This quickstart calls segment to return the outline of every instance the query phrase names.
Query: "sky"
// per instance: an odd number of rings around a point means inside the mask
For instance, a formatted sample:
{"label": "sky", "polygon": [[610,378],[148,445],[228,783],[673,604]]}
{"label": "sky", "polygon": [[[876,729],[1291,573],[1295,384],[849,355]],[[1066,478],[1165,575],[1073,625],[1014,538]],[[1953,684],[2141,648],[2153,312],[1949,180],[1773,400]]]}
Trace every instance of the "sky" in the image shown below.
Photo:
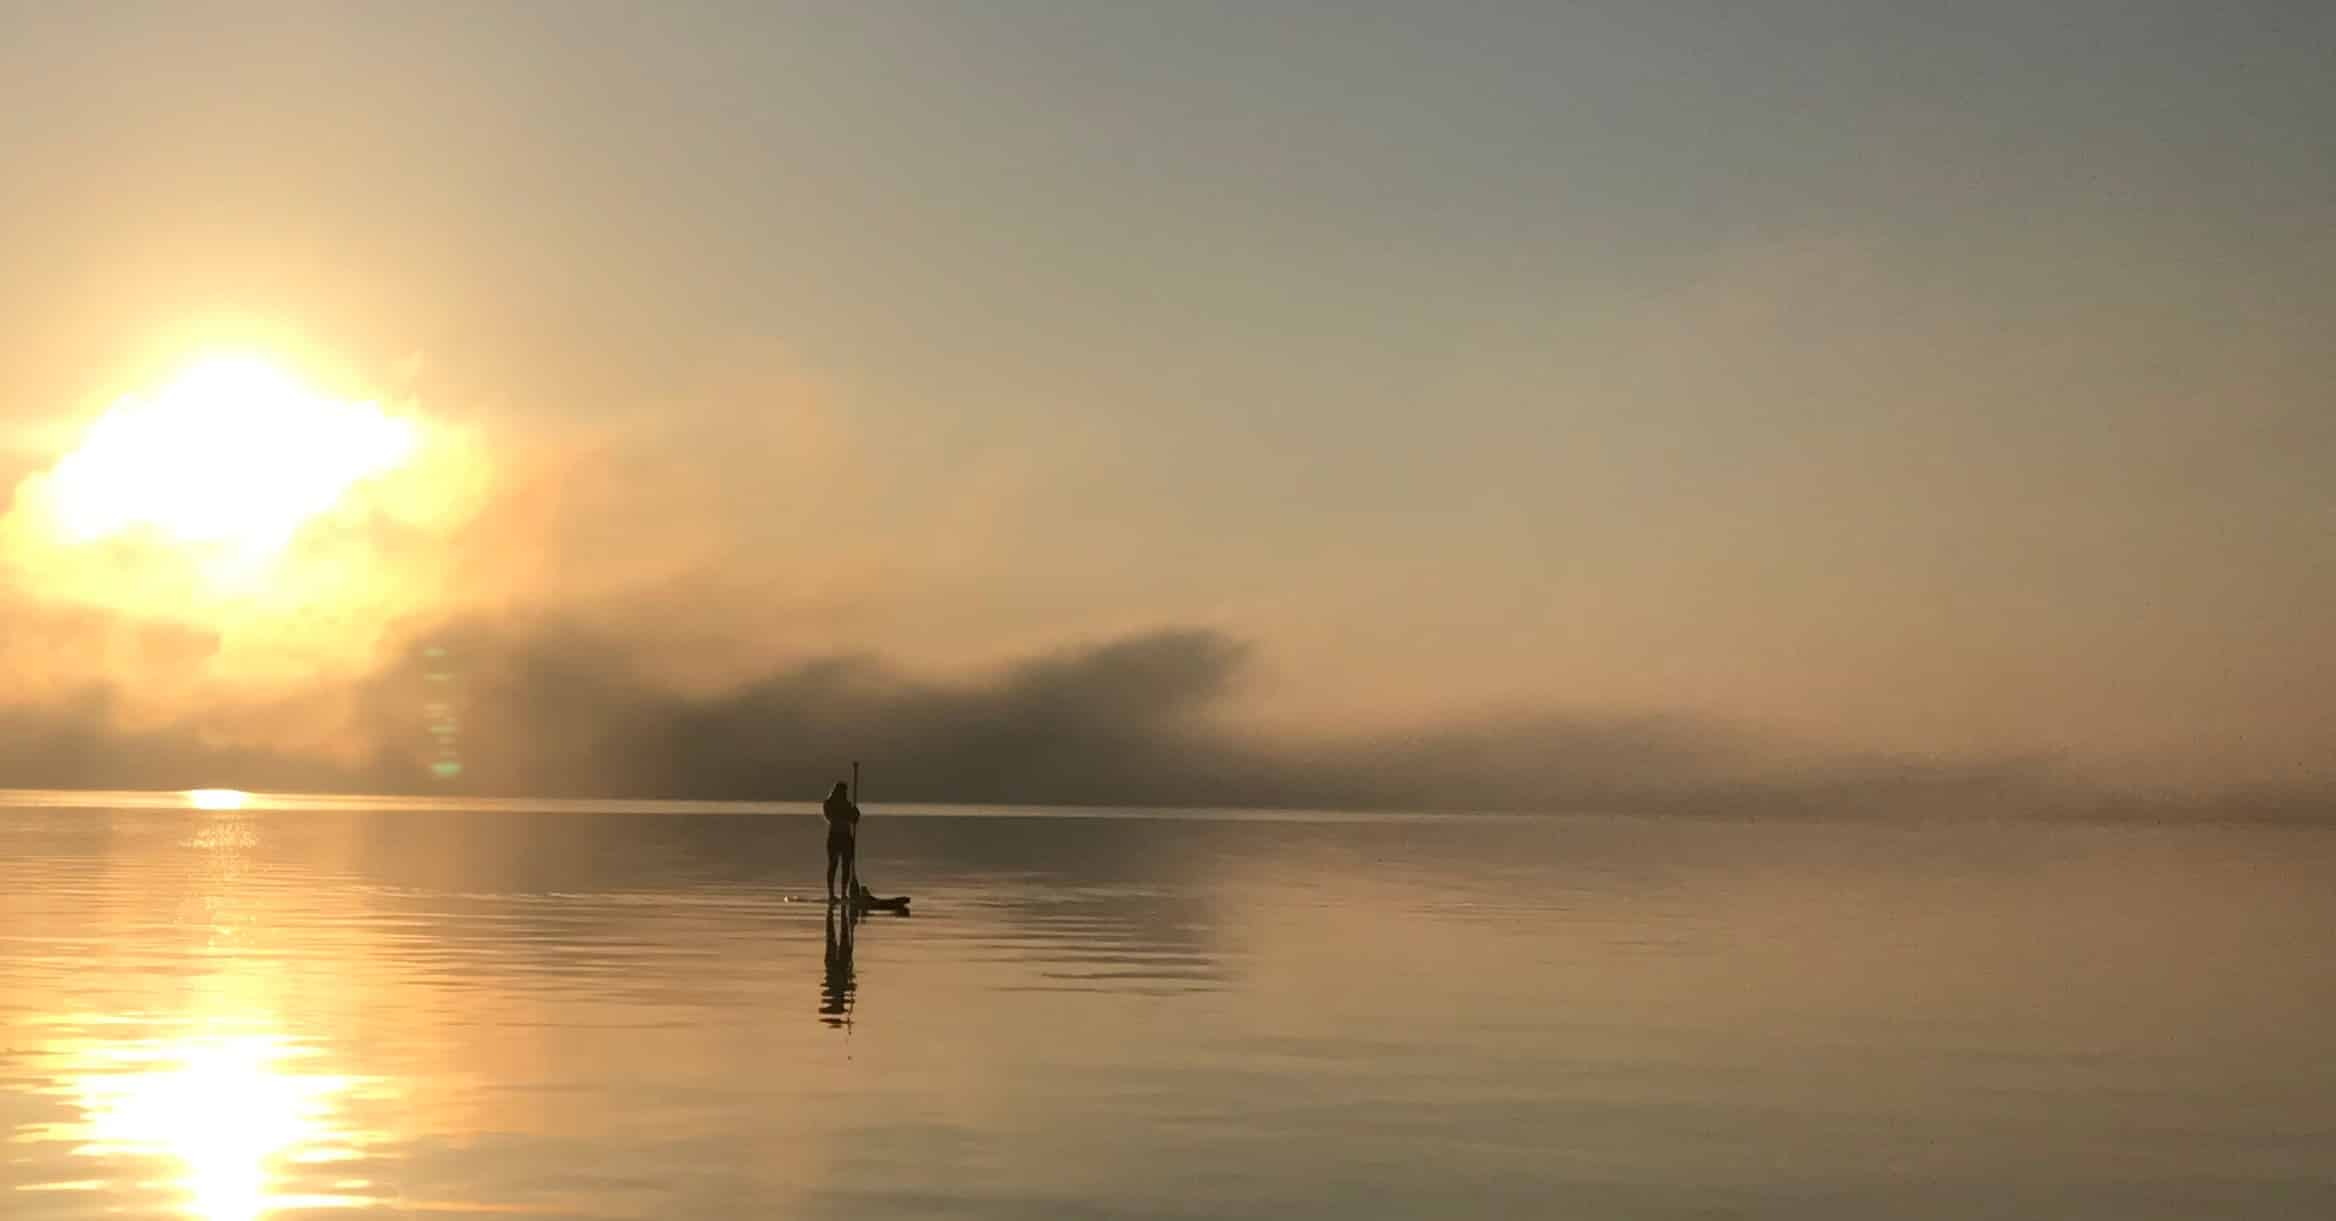
{"label": "sky", "polygon": [[[1510,803],[1673,798],[1681,773],[1712,803],[1786,786],[1829,802],[1876,776],[2202,793],[2336,787],[2336,345],[2335,10],[2299,3],[1572,3],[47,5],[0,0],[0,335],[2,666],[18,783],[169,782],[200,771],[331,785],[401,783],[415,657],[453,658],[473,779],[541,789],[651,720],[667,761],[616,767],[597,784],[749,793],[881,739],[931,796],[1423,801],[1497,772]],[[94,420],[219,348],[255,353],[429,438],[410,468],[366,482],[230,588],[170,542],[61,543],[40,513]],[[1351,777],[1447,745],[1389,789]],[[1005,724],[1017,745],[981,759],[964,727]],[[1158,699],[1114,712],[1083,703],[1118,682]],[[1175,766],[1206,733],[1209,785]]]}

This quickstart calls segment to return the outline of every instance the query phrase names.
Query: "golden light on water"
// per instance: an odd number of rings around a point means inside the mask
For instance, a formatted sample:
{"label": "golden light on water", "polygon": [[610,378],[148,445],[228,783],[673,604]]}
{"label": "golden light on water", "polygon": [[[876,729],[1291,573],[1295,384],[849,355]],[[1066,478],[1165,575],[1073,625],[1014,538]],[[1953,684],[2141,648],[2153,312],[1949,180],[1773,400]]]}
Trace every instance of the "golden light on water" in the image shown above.
{"label": "golden light on water", "polygon": [[81,1057],[88,1070],[75,1081],[85,1122],[77,1127],[77,1155],[100,1158],[168,1157],[177,1163],[180,1173],[170,1181],[184,1215],[203,1221],[254,1221],[281,1207],[306,1209],[371,1204],[355,1180],[333,1193],[280,1196],[270,1190],[285,1164],[327,1162],[358,1157],[335,1124],[340,1099],[356,1084],[352,1078],[299,1071],[305,1050],[278,1035],[232,1034],[92,1047]]}
{"label": "golden light on water", "polygon": [[250,794],[235,789],[198,789],[186,792],[188,803],[195,809],[209,811],[231,811],[243,809],[250,802]]}
{"label": "golden light on water", "polygon": [[176,543],[216,546],[245,558],[276,554],[310,520],[332,509],[354,484],[395,470],[413,457],[420,443],[416,427],[370,403],[340,401],[313,390],[258,356],[205,357],[179,373],[149,397],[127,397],[90,425],[79,447],[54,466],[44,487],[47,512],[61,541],[77,544],[147,532]]}

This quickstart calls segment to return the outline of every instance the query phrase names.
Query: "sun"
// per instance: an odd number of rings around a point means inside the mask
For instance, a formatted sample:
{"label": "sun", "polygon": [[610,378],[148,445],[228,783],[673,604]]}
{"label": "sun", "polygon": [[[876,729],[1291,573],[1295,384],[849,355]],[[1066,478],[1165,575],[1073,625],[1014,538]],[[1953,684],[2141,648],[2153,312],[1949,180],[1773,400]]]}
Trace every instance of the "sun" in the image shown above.
{"label": "sun", "polygon": [[42,464],[0,490],[0,583],[22,591],[41,631],[0,641],[14,684],[62,690],[102,673],[124,696],[124,717],[177,718],[196,695],[314,690],[321,677],[370,674],[401,623],[447,613],[474,597],[478,550],[472,527],[498,502],[496,437],[461,406],[426,402],[406,382],[374,380],[361,368],[323,355],[294,360],[295,346],[196,348],[168,374],[105,397],[98,411],[56,414],[20,435],[39,437]]}
{"label": "sun", "polygon": [[308,522],[334,509],[355,486],[395,471],[413,459],[421,443],[416,427],[369,402],[346,401],[318,392],[263,357],[223,353],[202,358],[179,371],[149,395],[125,397],[91,424],[78,447],[55,465],[45,483],[46,510],[58,540],[71,546],[141,536],[216,552],[246,562],[265,560],[284,550]]}

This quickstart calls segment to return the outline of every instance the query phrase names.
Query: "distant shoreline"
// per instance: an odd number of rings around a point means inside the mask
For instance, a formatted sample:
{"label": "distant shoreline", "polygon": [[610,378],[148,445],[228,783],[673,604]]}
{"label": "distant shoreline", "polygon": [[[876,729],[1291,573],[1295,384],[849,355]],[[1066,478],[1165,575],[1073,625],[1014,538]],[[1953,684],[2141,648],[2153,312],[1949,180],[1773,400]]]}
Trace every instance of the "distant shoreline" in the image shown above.
{"label": "distant shoreline", "polygon": [[[1967,814],[1761,810],[1744,812],[1709,809],[1634,810],[1364,809],[1260,806],[1101,805],[1077,803],[912,801],[871,805],[885,817],[1352,823],[1570,821],[1687,821],[1737,823],[1840,824],[1904,828],[1985,824],[2022,826],[2251,827],[2336,830],[2336,811],[2221,811],[2106,801],[2080,808],[2005,813],[1974,810]],[[59,809],[225,813],[468,813],[697,816],[816,816],[818,802],[595,797],[577,798],[433,794],[271,792],[212,789],[180,790],[0,789],[0,809]]]}

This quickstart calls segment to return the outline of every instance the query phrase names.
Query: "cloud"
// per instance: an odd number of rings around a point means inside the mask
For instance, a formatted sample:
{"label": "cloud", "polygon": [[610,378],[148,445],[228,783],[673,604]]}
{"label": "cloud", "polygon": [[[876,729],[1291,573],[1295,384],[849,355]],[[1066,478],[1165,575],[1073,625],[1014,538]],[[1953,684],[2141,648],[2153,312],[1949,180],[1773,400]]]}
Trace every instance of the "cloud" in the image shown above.
{"label": "cloud", "polygon": [[53,789],[176,789],[228,781],[242,787],[295,791],[329,789],[347,783],[351,772],[328,757],[212,739],[200,724],[190,721],[148,729],[124,723],[115,694],[105,687],[93,687],[42,702],[0,705],[0,784],[16,788]]}
{"label": "cloud", "polygon": [[[2066,815],[2305,820],[2336,814],[2336,795],[2303,789],[2189,794],[2119,794],[2073,782],[2044,759],[1956,760],[1824,753],[1686,717],[1615,718],[1545,713],[1447,723],[1396,733],[1310,739],[1261,735],[1230,716],[1253,648],[1223,632],[1179,627],[1055,649],[968,679],[921,676],[873,655],[828,655],[779,665],[712,692],[691,692],[656,677],[619,635],[569,620],[523,624],[474,618],[416,633],[408,656],[347,691],[354,745],[338,753],[260,746],[260,716],[282,725],[301,709],[279,705],[221,712],[212,723],[121,728],[102,689],[0,711],[0,783],[49,787],[299,787],[366,791],[808,801],[861,758],[880,801],[1576,811],[1717,816],[1990,817]],[[460,775],[438,776],[431,764],[458,758]]]}
{"label": "cloud", "polygon": [[[1271,713],[1250,685],[1261,648],[1246,636],[1188,626],[1063,642],[976,673],[953,668],[1011,642],[1062,640],[1072,626],[1128,623],[1128,604],[1075,604],[1091,570],[1044,545],[1041,504],[1024,500],[1063,456],[943,444],[870,451],[868,421],[775,358],[751,352],[683,388],[674,412],[559,430],[448,416],[443,436],[461,439],[415,505],[336,516],[292,545],[282,614],[192,614],[186,600],[153,595],[156,568],[125,552],[0,553],[17,579],[0,597],[1,785],[265,788],[758,799],[807,798],[863,758],[883,800],[1437,809],[1583,809],[1723,815],[1965,815],[2119,811],[2252,818],[2310,818],[2331,804],[2315,790],[2276,787],[2211,794],[2116,794],[2078,783],[2049,758],[1885,755],[1808,747],[1695,714],[1625,715],[1543,708],[1456,720],[1316,710],[1315,723],[1403,727],[1374,732],[1262,732],[1246,716]],[[13,489],[51,459],[0,456],[0,482]],[[1351,648],[1331,665],[1366,657],[1381,685],[1395,654]],[[116,582],[141,594],[108,601],[71,595]],[[1147,588],[1134,605],[1179,606]],[[1310,671],[1304,681],[1329,690],[1338,677]],[[1589,699],[1621,697],[1591,681]]]}
{"label": "cloud", "polygon": [[426,634],[414,662],[377,677],[365,695],[367,737],[384,745],[381,781],[400,788],[419,784],[440,747],[417,731],[438,712],[452,716],[466,784],[494,790],[772,799],[822,790],[853,758],[884,761],[887,795],[907,800],[1040,801],[1176,800],[1231,791],[1199,785],[1192,768],[1238,751],[1212,724],[1248,653],[1244,645],[1209,631],[1166,631],[1030,658],[983,679],[952,683],[915,676],[870,655],[826,656],[788,664],[708,695],[689,696],[655,680],[621,641],[598,629],[558,622],[519,632],[472,621]]}

